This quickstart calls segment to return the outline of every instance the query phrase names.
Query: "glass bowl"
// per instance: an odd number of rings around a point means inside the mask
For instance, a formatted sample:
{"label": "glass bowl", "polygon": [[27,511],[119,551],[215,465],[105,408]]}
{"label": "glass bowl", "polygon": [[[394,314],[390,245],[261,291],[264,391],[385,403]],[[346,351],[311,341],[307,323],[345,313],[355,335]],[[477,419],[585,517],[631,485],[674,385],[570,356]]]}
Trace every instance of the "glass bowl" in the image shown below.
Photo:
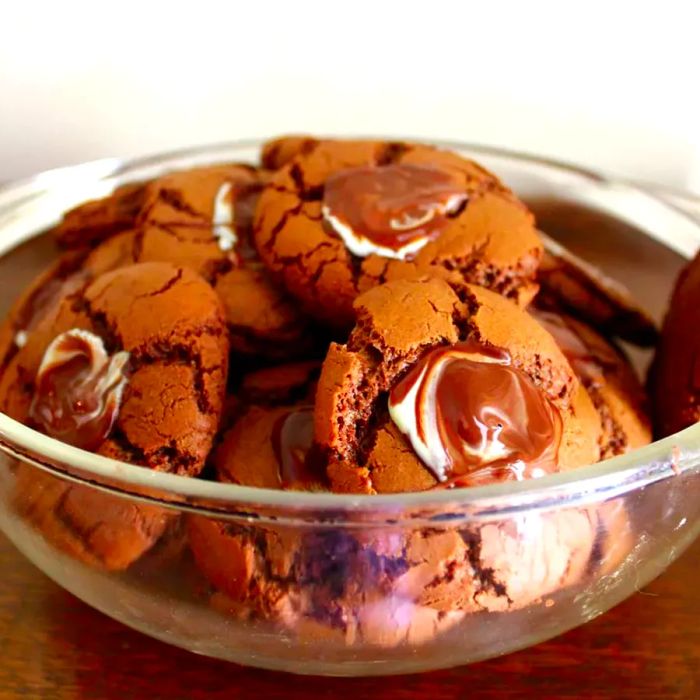
{"label": "glass bowl", "polygon": [[[530,481],[473,488],[378,496],[270,491],[158,473],[100,457],[46,437],[0,414],[0,527],[22,553],[61,586],[100,611],[151,636],[192,651],[253,666],[307,674],[364,675],[414,672],[463,664],[510,652],[553,637],[608,610],[661,573],[693,541],[700,527],[700,424],[632,453],[587,467]],[[541,228],[628,285],[639,300],[660,319],[676,273],[700,245],[700,225],[677,206],[638,188],[576,168],[532,157],[460,144],[442,144],[477,159],[508,182],[535,211]],[[116,185],[199,164],[257,159],[259,142],[238,142],[126,162],[110,159],[52,171],[0,189],[0,313],[55,252],[45,232],[66,210],[84,200],[108,194]],[[164,533],[156,545],[130,567],[93,557],[85,543],[97,538],[138,537],[155,522]],[[91,503],[92,521],[75,522],[68,503]],[[649,354],[634,350],[634,361],[642,371]],[[201,574],[213,560],[216,566],[208,579]]]}

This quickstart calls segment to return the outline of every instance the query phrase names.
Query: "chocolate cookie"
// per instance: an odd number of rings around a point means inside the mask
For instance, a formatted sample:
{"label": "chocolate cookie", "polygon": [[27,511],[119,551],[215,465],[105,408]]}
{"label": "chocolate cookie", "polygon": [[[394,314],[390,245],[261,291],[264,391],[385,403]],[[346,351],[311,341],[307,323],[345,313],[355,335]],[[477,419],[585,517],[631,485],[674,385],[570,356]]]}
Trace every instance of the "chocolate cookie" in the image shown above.
{"label": "chocolate cookie", "polygon": [[[65,441],[116,458],[154,468],[192,475],[200,470],[218,426],[226,378],[228,345],[220,302],[209,286],[190,270],[161,263],[148,263],[120,269],[105,275],[64,298],[55,311],[40,323],[0,377],[0,408],[10,416]],[[85,415],[70,410],[71,402],[79,402]]]}
{"label": "chocolate cookie", "polygon": [[651,427],[647,412],[647,398],[639,380],[624,354],[589,326],[563,313],[535,309],[530,312],[554,338],[581,382],[588,392],[600,416],[602,428],[600,443],[600,460],[628,452],[651,442]]}
{"label": "chocolate cookie", "polygon": [[655,434],[659,438],[670,435],[696,423],[700,417],[700,320],[700,254],[679,274],[664,322],[649,377],[649,385]]}
{"label": "chocolate cookie", "polygon": [[[0,379],[0,411],[51,436],[102,455],[154,469],[192,476],[200,473],[218,428],[227,374],[228,342],[221,304],[212,289],[191,270],[162,263],[149,263],[123,268],[104,275],[65,296],[52,312],[42,319],[6,367]],[[39,524],[60,520],[78,541],[74,550],[86,549],[107,568],[125,566],[156,541],[167,520],[159,509],[142,509],[86,488],[54,481],[36,505],[32,494],[18,493],[31,511],[50,510],[33,518]]]}
{"label": "chocolate cookie", "polygon": [[67,212],[60,223],[52,232],[55,239],[61,247],[73,249],[92,246],[122,231],[132,228],[144,202],[146,190],[144,183],[129,183],[116,188],[110,196],[86,202]]}
{"label": "chocolate cookie", "polygon": [[473,162],[431,147],[404,143],[357,141],[317,141],[302,138],[275,142],[264,149],[265,163],[283,166],[273,174],[258,202],[254,227],[255,244],[264,263],[313,316],[336,327],[350,326],[354,318],[352,304],[358,293],[386,281],[428,273],[445,278],[458,290],[468,282],[485,286],[522,303],[527,303],[538,289],[534,278],[543,249],[530,212],[491,174]]}
{"label": "chocolate cookie", "polygon": [[587,322],[606,335],[619,338],[644,347],[653,346],[658,338],[658,331],[655,323],[647,311],[639,305],[625,286],[607,276],[600,270],[572,253],[563,246],[544,234],[540,233],[545,245],[545,252],[538,270],[537,279],[541,287],[537,304],[558,309],[563,309]]}
{"label": "chocolate cookie", "polygon": [[316,399],[315,437],[326,456],[333,491],[372,493],[422,490],[441,484],[464,485],[516,478],[526,478],[595,462],[599,454],[600,421],[590,399],[552,337],[521,309],[499,295],[479,287],[469,286],[462,302],[444,281],[433,278],[384,284],[362,295],[356,302],[357,324],[346,345],[332,345],[323,366]]}
{"label": "chocolate cookie", "polygon": [[[422,583],[405,581],[392,592],[391,586],[411,567],[408,558],[385,559],[352,535],[336,530],[309,533],[283,528],[249,528],[193,517],[189,522],[190,541],[198,566],[217,591],[211,601],[226,613],[268,621],[308,643],[332,641],[346,645],[371,645],[391,647],[406,643],[416,645],[430,640],[463,618],[464,613],[458,610],[443,611],[417,602],[410,597],[413,587]],[[450,544],[437,541],[408,554],[427,576],[433,562],[440,561],[439,568],[447,576],[450,552]]]}

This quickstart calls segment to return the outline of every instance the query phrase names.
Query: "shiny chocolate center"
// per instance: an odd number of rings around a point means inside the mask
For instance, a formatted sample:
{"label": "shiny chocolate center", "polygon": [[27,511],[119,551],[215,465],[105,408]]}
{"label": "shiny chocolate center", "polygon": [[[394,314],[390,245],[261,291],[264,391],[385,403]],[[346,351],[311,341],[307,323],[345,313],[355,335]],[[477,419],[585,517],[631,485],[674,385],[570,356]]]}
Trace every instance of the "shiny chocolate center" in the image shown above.
{"label": "shiny chocolate center", "polygon": [[430,351],[398,382],[390,393],[389,408],[392,419],[409,440],[419,456],[441,482],[448,481],[466,485],[510,478],[523,479],[555,471],[562,426],[559,412],[527,375],[513,366],[508,353],[468,341]]}
{"label": "shiny chocolate center", "polygon": [[273,428],[272,439],[273,448],[278,465],[280,482],[284,489],[295,484],[306,484],[316,481],[309,467],[307,458],[313,442],[314,429],[313,420],[313,407],[301,407],[289,411],[281,416],[276,422]]}
{"label": "shiny chocolate center", "polygon": [[447,224],[447,215],[458,210],[466,198],[463,186],[449,173],[432,166],[405,164],[357,167],[340,171],[330,176],[325,183],[323,209],[325,218],[342,237],[353,253],[360,256],[385,250],[396,252],[415,252],[419,246],[438,236]]}
{"label": "shiny chocolate center", "polygon": [[30,409],[30,417],[46,434],[84,449],[94,449],[108,436],[118,415],[123,391],[127,382],[126,367],[129,357],[127,352],[119,352],[109,358],[100,337],[83,330],[74,329],[58,336],[47,348],[37,374],[34,395]]}

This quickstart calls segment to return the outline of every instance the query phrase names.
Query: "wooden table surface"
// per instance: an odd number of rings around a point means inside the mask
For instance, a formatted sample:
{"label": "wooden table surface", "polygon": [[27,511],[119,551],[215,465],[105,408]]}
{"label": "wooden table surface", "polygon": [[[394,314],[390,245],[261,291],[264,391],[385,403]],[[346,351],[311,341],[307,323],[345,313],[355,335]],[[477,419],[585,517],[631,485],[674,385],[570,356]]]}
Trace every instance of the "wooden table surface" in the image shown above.
{"label": "wooden table surface", "polygon": [[308,698],[319,699],[408,698],[539,698],[700,698],[700,540],[660,578],[610,612],[577,630],[528,650],[472,666],[413,676],[360,679],[314,679],[249,669],[189,654],[134,632],[91,609],[58,587],[30,564],[0,534],[0,700],[15,698],[184,699],[249,697],[258,700]]}

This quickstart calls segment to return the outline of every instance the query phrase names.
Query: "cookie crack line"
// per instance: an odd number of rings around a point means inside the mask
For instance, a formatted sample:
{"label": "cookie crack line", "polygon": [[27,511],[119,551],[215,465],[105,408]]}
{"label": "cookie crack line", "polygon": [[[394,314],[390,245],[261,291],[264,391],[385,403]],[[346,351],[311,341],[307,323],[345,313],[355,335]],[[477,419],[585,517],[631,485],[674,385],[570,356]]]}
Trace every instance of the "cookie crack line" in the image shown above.
{"label": "cookie crack line", "polygon": [[289,174],[297,189],[296,194],[302,202],[322,201],[325,189],[324,184],[313,186],[308,186],[305,182],[303,172],[301,166],[297,163],[293,163],[289,169]]}
{"label": "cookie crack line", "polygon": [[163,284],[160,288],[140,295],[134,295],[134,299],[142,299],[149,298],[164,294],[174,287],[183,277],[183,268],[179,268],[172,277]]}
{"label": "cookie crack line", "polygon": [[178,190],[171,188],[165,188],[161,187],[156,198],[150,208],[145,209],[145,220],[148,221],[148,215],[159,199],[178,211],[191,216],[197,219],[206,219],[205,215],[195,209],[185,201],[182,195]]}
{"label": "cookie crack line", "polygon": [[94,333],[101,338],[109,355],[124,350],[124,344],[121,335],[118,331],[115,323],[111,321],[105,311],[98,311],[93,308],[92,303],[85,295],[86,290],[90,283],[88,283],[82,291],[77,295],[72,304],[73,310],[86,316],[91,326]]}
{"label": "cookie crack line", "polygon": [[192,346],[182,343],[170,345],[162,350],[146,349],[132,351],[132,366],[134,371],[145,365],[161,363],[168,364],[173,363],[188,367],[193,370],[194,378],[194,387],[197,394],[197,405],[201,413],[205,415],[212,415],[216,413],[208,393],[205,387],[204,376],[211,374],[219,370],[223,372],[223,366],[204,367],[200,353],[196,352]]}
{"label": "cookie crack line", "polygon": [[298,215],[303,208],[303,201],[300,200],[295,206],[284,211],[270,231],[270,233],[266,241],[263,242],[263,246],[271,256],[273,260],[277,257],[272,253],[277,243],[277,239],[282,231],[286,226],[290,217],[293,216]]}

